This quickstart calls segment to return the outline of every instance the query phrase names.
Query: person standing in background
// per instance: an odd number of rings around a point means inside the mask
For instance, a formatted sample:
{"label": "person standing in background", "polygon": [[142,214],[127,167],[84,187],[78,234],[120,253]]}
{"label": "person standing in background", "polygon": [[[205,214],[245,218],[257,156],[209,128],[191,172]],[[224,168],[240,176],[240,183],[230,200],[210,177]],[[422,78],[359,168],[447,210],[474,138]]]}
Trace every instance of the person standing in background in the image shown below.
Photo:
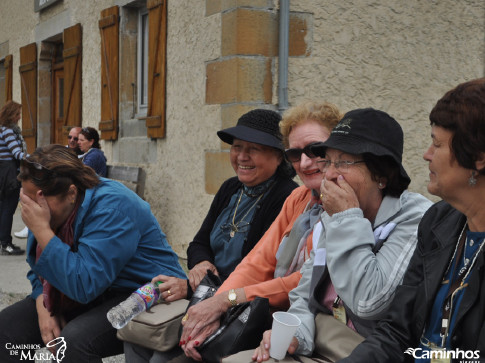
{"label": "person standing in background", "polygon": [[19,171],[19,163],[26,155],[26,147],[18,123],[21,117],[21,105],[13,101],[8,101],[0,111],[0,240],[1,244],[0,251],[1,255],[22,255],[25,251],[12,243],[11,228],[12,230],[13,216],[18,204],[20,188],[20,184],[17,179]]}

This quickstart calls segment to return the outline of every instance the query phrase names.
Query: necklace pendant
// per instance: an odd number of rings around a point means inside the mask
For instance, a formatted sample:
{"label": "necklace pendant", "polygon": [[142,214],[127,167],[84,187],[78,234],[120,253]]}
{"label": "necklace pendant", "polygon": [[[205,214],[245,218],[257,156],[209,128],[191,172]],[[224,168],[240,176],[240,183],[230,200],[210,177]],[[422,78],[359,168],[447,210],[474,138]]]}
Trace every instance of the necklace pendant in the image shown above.
{"label": "necklace pendant", "polygon": [[231,226],[231,230],[229,234],[232,239],[238,231],[238,230],[237,226],[233,225]]}

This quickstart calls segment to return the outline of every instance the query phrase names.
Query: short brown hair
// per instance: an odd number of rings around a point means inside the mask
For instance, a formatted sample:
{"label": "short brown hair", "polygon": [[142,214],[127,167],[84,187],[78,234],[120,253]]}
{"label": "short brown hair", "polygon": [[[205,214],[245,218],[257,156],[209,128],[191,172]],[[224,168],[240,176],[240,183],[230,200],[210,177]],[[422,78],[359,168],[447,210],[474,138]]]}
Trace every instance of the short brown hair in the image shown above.
{"label": "short brown hair", "polygon": [[307,120],[312,120],[317,122],[328,128],[331,131],[342,118],[344,114],[333,104],[326,102],[306,101],[298,105],[290,108],[283,114],[282,120],[280,123],[280,130],[283,137],[283,143],[286,148],[290,147],[288,138],[293,128]]}
{"label": "short brown hair", "polygon": [[[476,168],[475,163],[479,158],[481,154],[485,152],[485,78],[479,78],[461,84],[446,93],[437,103],[432,110],[429,117],[431,125],[435,125],[451,131],[453,134],[450,147],[457,162],[464,168],[475,170]],[[485,175],[485,169],[481,169],[479,173]]]}
{"label": "short brown hair", "polygon": [[77,188],[79,192],[83,194],[86,190],[94,187],[100,182],[98,177],[92,168],[88,167],[79,159],[75,153],[65,146],[53,144],[37,148],[32,154],[22,161],[20,174],[18,176],[19,181],[30,181],[39,188],[47,196],[51,196],[58,195],[63,196],[67,195],[70,185],[74,184]]}

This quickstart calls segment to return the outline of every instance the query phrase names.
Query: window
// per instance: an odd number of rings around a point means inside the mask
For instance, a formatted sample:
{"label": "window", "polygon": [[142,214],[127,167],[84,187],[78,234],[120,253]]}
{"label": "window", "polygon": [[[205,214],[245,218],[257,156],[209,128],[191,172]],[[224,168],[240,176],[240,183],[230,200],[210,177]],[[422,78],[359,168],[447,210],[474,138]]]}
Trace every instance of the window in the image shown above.
{"label": "window", "polygon": [[137,63],[138,95],[138,113],[141,115],[146,115],[148,103],[148,12],[146,8],[139,11],[138,22],[138,40]]}

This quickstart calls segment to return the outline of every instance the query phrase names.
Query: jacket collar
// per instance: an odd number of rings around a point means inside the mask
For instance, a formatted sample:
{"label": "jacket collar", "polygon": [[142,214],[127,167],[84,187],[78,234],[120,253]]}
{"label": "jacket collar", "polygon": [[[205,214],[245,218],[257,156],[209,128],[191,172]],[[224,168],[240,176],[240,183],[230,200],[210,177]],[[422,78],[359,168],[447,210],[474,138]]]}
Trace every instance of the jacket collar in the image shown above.
{"label": "jacket collar", "polygon": [[400,197],[400,198],[389,196],[385,196],[382,201],[377,213],[376,218],[374,222],[373,229],[384,223],[400,211],[402,204],[401,199],[409,192],[404,191]]}

